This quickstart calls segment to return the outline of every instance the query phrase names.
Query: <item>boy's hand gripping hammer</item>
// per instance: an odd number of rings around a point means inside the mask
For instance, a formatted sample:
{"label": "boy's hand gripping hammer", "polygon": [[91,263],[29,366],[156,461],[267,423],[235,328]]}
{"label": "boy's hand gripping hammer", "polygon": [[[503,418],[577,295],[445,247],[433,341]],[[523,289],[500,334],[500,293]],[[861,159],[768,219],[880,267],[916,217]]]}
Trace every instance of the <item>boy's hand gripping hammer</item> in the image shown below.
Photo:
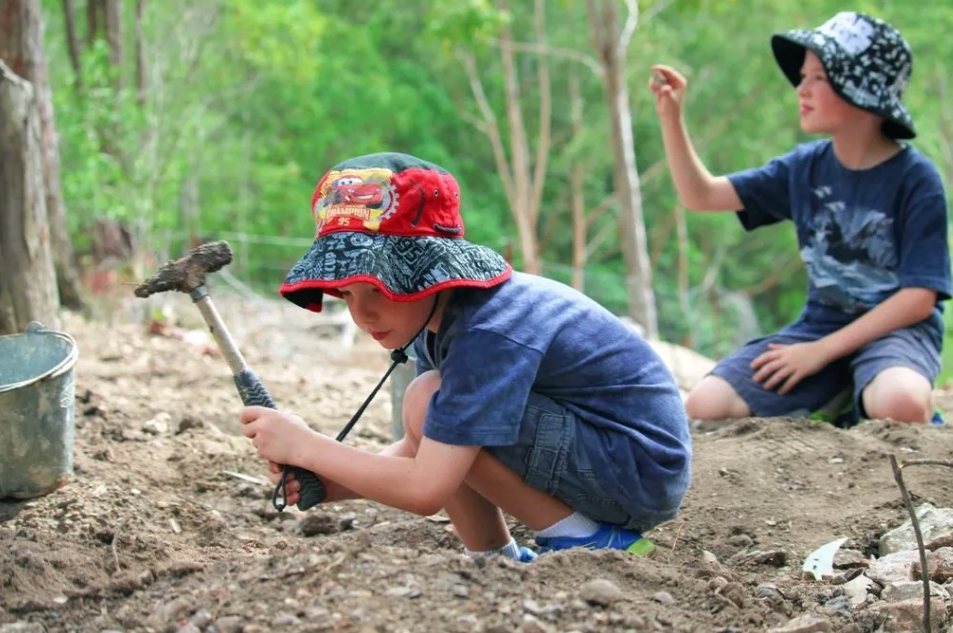
{"label": "boy's hand gripping hammer", "polygon": [[[165,263],[159,271],[136,288],[134,293],[137,297],[144,298],[159,292],[178,291],[189,294],[201,313],[231,369],[237,388],[245,406],[261,406],[277,410],[276,404],[253,371],[249,369],[214,305],[205,286],[206,274],[220,270],[232,261],[232,252],[227,242],[220,241],[202,245],[192,250],[185,257]],[[272,502],[279,511],[285,507],[285,501],[279,501],[279,492],[284,497],[285,492],[283,488],[289,469],[301,485],[298,509],[305,510],[321,502],[326,496],[324,485],[314,474],[301,468],[285,465],[282,481],[274,491]]]}

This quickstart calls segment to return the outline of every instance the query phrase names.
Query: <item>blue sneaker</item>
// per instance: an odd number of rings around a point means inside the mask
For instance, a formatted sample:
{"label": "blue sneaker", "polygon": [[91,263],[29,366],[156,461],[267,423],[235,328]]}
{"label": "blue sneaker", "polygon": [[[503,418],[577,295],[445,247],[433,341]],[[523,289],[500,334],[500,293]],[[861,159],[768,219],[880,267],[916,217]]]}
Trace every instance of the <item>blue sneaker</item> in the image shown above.
{"label": "blue sneaker", "polygon": [[933,415],[931,419],[931,424],[936,426],[940,426],[945,425],[945,421],[944,417],[942,413],[939,409],[935,409]]}
{"label": "blue sneaker", "polygon": [[583,548],[592,550],[605,549],[613,549],[626,551],[641,556],[651,556],[656,550],[655,544],[650,540],[644,537],[637,531],[627,530],[608,524],[601,524],[599,529],[593,534],[587,537],[555,537],[549,538],[537,536],[535,540],[540,547],[541,554],[553,551],[574,548]]}
{"label": "blue sneaker", "polygon": [[523,546],[519,548],[519,557],[516,561],[523,563],[530,563],[536,560],[538,557],[537,553],[527,547]]}

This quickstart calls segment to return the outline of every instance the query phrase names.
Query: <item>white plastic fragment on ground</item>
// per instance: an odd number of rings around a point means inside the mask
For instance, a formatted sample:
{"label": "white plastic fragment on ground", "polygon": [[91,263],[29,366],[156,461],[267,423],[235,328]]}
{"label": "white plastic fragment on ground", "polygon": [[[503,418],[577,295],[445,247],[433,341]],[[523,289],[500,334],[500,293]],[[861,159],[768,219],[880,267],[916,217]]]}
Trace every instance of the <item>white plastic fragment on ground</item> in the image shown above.
{"label": "white plastic fragment on ground", "polygon": [[847,541],[846,537],[828,543],[820,547],[813,552],[806,558],[802,568],[804,571],[813,575],[815,580],[821,580],[824,576],[834,576],[833,563],[837,550]]}

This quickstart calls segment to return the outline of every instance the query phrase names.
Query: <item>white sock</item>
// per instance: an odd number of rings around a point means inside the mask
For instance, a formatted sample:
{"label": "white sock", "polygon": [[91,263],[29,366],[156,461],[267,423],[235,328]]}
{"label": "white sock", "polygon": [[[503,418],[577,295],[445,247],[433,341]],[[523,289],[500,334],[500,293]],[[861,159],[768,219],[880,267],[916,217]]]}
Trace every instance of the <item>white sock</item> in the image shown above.
{"label": "white sock", "polygon": [[596,522],[577,512],[573,512],[572,514],[541,531],[534,533],[534,536],[546,538],[563,537],[570,537],[579,538],[589,536],[593,534],[599,529],[600,525]]}
{"label": "white sock", "polygon": [[519,560],[520,556],[520,551],[514,539],[511,538],[508,544],[501,548],[493,550],[483,551],[474,551],[464,548],[465,555],[472,558],[484,558],[497,555],[501,555],[514,560]]}

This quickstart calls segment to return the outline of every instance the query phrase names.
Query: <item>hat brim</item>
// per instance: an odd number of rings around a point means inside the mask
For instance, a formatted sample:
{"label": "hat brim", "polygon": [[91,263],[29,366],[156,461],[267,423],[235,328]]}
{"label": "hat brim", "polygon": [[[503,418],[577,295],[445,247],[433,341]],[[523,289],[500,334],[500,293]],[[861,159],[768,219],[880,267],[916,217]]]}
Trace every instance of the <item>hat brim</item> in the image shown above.
{"label": "hat brim", "polygon": [[461,287],[489,288],[505,282],[513,272],[511,266],[495,251],[458,238],[407,237],[357,232],[336,232],[316,239],[309,251],[291,270],[279,290],[280,294],[300,307],[317,312],[321,311],[324,291],[337,297],[341,287],[357,283],[373,284],[389,299],[395,301],[414,301],[448,288]]}
{"label": "hat brim", "polygon": [[[771,39],[771,46],[775,59],[783,73],[795,88],[800,84],[800,76],[806,50],[810,50],[816,54],[830,74],[827,57],[821,45],[816,41],[814,32],[809,30],[794,30],[781,34],[774,34]],[[858,106],[883,118],[882,130],[885,135],[894,139],[914,139],[916,134],[912,118],[909,112],[899,99],[893,99],[890,109],[872,108]],[[854,105],[853,100],[843,92],[840,85],[833,81],[829,83],[835,92],[844,100]]]}

